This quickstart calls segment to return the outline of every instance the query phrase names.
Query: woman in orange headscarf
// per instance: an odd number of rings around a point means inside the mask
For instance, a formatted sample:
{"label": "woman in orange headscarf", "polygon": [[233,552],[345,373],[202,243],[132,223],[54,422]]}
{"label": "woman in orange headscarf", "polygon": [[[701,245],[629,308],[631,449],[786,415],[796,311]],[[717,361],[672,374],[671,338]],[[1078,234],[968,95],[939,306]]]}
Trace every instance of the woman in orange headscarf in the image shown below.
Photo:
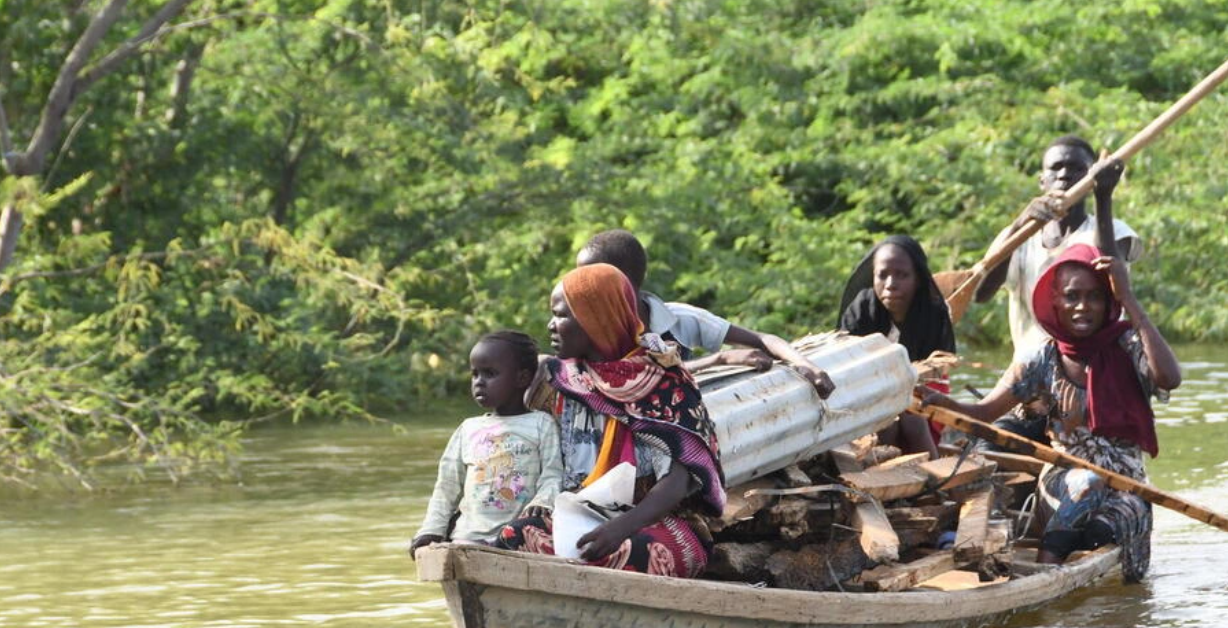
{"label": "woman in orange headscarf", "polygon": [[[545,382],[556,395],[552,408],[560,426],[565,471],[564,490],[573,490],[588,484],[623,461],[635,465],[637,477],[634,506],[579,539],[581,558],[596,566],[691,578],[703,571],[713,543],[695,513],[720,514],[726,500],[714,429],[692,377],[683,369],[675,346],[645,332],[636,312],[636,296],[628,279],[612,265],[594,264],[570,271],[552,293],[549,332],[557,355],[544,363]],[[506,526],[495,544],[500,547],[553,555],[550,517],[522,518]]]}

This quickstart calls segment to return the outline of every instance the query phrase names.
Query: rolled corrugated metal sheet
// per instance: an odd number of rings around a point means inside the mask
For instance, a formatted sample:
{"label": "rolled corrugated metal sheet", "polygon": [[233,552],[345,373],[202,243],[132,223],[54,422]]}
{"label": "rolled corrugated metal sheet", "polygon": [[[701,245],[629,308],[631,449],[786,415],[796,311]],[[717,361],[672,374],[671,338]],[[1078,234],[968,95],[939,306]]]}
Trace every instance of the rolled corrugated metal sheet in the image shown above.
{"label": "rolled corrugated metal sheet", "polygon": [[704,400],[716,427],[727,485],[732,487],[806,459],[886,426],[908,406],[917,377],[904,348],[879,334],[863,337],[836,332],[806,337],[795,343],[801,353],[829,374],[837,388],[827,400],[821,400],[811,384],[790,368],[779,363],[766,373],[740,368],[707,371],[697,376]]}

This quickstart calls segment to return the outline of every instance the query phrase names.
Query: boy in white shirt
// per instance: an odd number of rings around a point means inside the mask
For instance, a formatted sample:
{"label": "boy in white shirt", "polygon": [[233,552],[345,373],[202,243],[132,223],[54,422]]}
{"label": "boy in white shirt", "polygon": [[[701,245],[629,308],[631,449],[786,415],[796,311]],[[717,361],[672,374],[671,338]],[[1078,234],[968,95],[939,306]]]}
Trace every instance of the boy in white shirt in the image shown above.
{"label": "boy in white shirt", "polygon": [[[827,398],[835,387],[827,373],[814,365],[780,337],[743,328],[706,310],[685,303],[665,302],[656,295],[641,289],[647,271],[647,255],[640,241],[628,231],[617,229],[599,232],[587,242],[577,255],[577,267],[597,263],[607,263],[616,267],[626,275],[639,296],[639,316],[650,331],[679,344],[688,369],[693,372],[712,366],[724,364],[742,364],[765,370],[771,367],[774,357],[784,361],[809,380],[822,398]],[[741,345],[749,349],[719,351],[723,344]],[[708,354],[696,360],[692,351],[698,348],[706,350]]]}

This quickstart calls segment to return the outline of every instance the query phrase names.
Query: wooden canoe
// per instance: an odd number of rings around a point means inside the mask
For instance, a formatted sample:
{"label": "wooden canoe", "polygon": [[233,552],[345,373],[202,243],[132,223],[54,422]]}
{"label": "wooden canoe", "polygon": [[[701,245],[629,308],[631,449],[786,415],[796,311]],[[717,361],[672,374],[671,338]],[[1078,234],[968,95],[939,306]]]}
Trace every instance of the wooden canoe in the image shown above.
{"label": "wooden canoe", "polygon": [[584,566],[560,558],[505,551],[477,545],[438,544],[422,549],[417,554],[419,579],[441,583],[454,625],[460,628],[509,628],[534,626],[600,628],[654,627],[693,628],[769,628],[893,626],[936,627],[980,625],[1001,616],[1041,605],[1100,578],[1118,565],[1119,550],[1110,545],[1058,566],[1016,564],[1016,576],[1006,581],[963,590],[944,591],[920,589],[891,593],[812,592],[759,588],[747,584],[663,577]]}

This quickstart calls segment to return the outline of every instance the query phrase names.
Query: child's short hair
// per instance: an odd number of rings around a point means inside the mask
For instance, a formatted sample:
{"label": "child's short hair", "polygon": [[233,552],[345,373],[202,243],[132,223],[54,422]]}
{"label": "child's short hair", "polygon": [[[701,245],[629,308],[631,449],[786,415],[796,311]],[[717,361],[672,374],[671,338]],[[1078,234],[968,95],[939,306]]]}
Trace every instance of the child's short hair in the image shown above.
{"label": "child's short hair", "polygon": [[647,258],[645,250],[639,240],[631,232],[621,229],[614,229],[600,232],[590,238],[583,248],[591,257],[591,261],[611,264],[623,272],[637,289],[644,283],[647,267]]}
{"label": "child's short hair", "polygon": [[539,348],[535,340],[530,336],[522,332],[511,330],[500,330],[483,335],[477,342],[504,342],[512,348],[518,367],[531,371],[536,371],[538,367]]}

